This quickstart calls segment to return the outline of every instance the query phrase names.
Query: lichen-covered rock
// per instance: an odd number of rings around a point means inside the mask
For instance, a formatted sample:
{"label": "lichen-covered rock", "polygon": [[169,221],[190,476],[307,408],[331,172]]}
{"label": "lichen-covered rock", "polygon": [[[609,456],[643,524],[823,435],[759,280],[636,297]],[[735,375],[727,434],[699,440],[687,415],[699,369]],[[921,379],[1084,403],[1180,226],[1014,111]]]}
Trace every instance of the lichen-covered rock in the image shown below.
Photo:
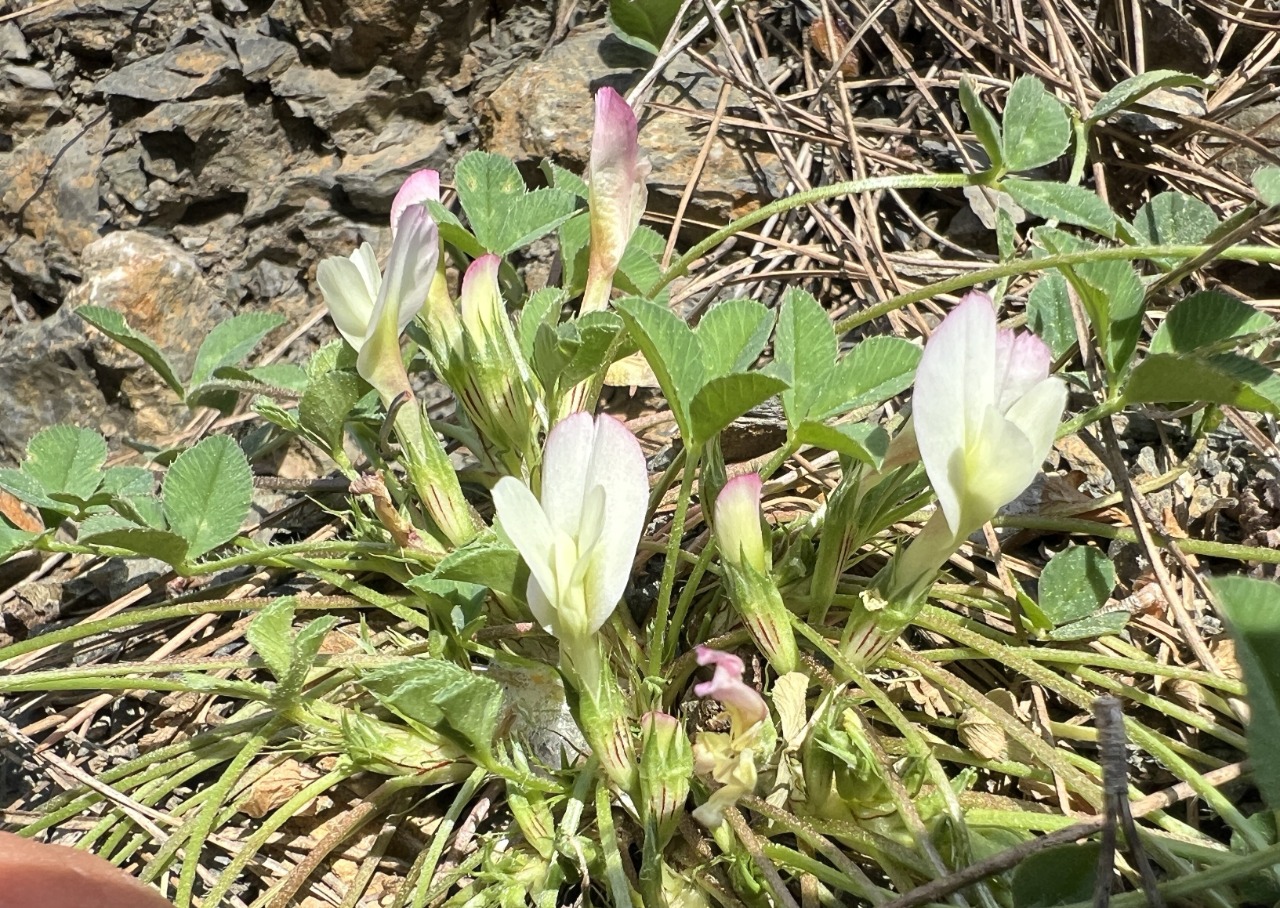
{"label": "lichen-covered rock", "polygon": [[[213,295],[194,259],[172,243],[140,231],[119,231],[102,238],[85,249],[82,263],[83,281],[71,300],[72,308],[91,304],[119,311],[134,329],[146,335],[165,352],[181,377],[190,371],[200,344],[211,329],[231,314]],[[112,343],[97,353],[100,362],[111,368],[126,369],[140,365],[136,355]]]}
{"label": "lichen-covered rock", "polygon": [[0,262],[14,273],[26,275],[44,293],[55,299],[58,289],[57,276],[77,276],[76,256],[97,237],[105,219],[99,208],[99,179],[103,150],[110,130],[103,120],[88,123],[72,120],[32,135],[9,155],[0,158],[0,207],[16,219],[19,236],[0,248]]}

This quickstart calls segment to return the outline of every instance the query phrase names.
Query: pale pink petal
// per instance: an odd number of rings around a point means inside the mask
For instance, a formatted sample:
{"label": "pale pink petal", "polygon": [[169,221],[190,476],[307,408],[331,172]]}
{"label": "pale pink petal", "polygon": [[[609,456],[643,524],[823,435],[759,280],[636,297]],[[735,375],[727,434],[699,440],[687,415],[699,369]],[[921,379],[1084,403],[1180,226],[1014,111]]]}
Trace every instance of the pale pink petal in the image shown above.
{"label": "pale pink petal", "polygon": [[494,336],[498,327],[497,319],[504,316],[498,280],[500,261],[497,255],[487,254],[474,260],[468,268],[462,282],[460,304],[461,319],[469,332],[476,336]]}
{"label": "pale pink petal", "polygon": [[611,276],[637,227],[647,202],[646,178],[650,166],[638,147],[638,129],[634,111],[614,89],[605,87],[596,94],[596,115],[588,173],[591,246],[590,256],[593,270]]}
{"label": "pale pink petal", "polygon": [[[696,658],[700,666],[714,665],[715,669],[711,680],[694,685],[694,694],[700,697],[711,697],[729,709],[737,733],[742,731],[767,717],[768,712],[766,703],[757,691],[742,682],[745,667],[741,659],[733,654],[698,645],[695,650]],[[741,722],[742,728],[736,727]]]}
{"label": "pale pink petal", "polygon": [[440,202],[440,180],[438,171],[428,169],[415,172],[404,182],[393,200],[390,217],[391,228],[394,235],[398,228],[400,218],[406,208],[411,205],[424,203],[428,201]]}
{"label": "pale pink petal", "polygon": [[917,370],[912,401],[914,426],[922,461],[949,524],[954,527],[960,524],[963,487],[957,485],[952,469],[957,455],[962,457],[965,447],[985,422],[988,409],[994,406],[994,384],[996,321],[990,300],[984,293],[969,293],[938,326],[926,344]]}
{"label": "pale pink petal", "polygon": [[767,569],[761,527],[761,496],[762,482],[759,474],[752,472],[735,477],[727,482],[717,497],[714,512],[714,528],[722,558],[732,565],[748,565],[761,574]]}
{"label": "pale pink petal", "polygon": [[634,112],[617,91],[610,87],[604,87],[597,92],[595,98],[595,118],[589,165],[591,177],[608,172],[617,172],[619,176],[629,182],[634,180],[638,153],[638,124]]}
{"label": "pale pink petal", "polygon": [[1052,360],[1051,350],[1037,337],[1029,332],[1016,332],[1005,329],[997,332],[995,368],[996,407],[1003,413],[1039,382],[1048,376]]}
{"label": "pale pink petal", "polygon": [[[439,255],[438,228],[424,206],[410,206],[401,217],[402,229],[393,242],[383,286],[389,305],[393,300],[397,306],[397,334],[401,334],[423,307],[434,276]],[[401,233],[406,238],[400,241]]]}

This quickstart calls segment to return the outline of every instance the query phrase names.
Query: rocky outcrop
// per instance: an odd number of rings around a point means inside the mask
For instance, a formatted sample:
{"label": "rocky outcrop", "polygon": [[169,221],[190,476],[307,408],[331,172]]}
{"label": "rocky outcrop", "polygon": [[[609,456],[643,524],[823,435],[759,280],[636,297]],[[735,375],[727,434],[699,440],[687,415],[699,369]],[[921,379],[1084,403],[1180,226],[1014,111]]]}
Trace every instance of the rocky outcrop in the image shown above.
{"label": "rocky outcrop", "polygon": [[[61,419],[104,428],[117,444],[131,436],[153,443],[189,418],[137,359],[96,335],[68,309],[87,302],[114,307],[158,341],[185,376],[197,343],[217,321],[237,311],[270,309],[296,322],[315,308],[314,272],[317,261],[366,241],[385,249],[389,203],[404,177],[423,167],[440,168],[447,180],[459,155],[488,140],[492,149],[526,162],[546,157],[580,170],[590,143],[594,91],[606,83],[625,91],[646,69],[651,59],[610,38],[603,23],[580,29],[548,49],[549,12],[542,4],[493,6],[485,0],[79,0],[42,5],[0,26],[0,398],[14,403],[0,426],[0,460],[13,461],[38,428]],[[785,179],[776,159],[747,135],[721,128],[703,173],[693,215],[721,222],[780,192]],[[651,205],[670,208],[682,193],[706,136],[704,122],[662,111],[644,118],[641,137],[654,163]],[[672,62],[657,102],[714,109],[720,84],[688,57]]]}

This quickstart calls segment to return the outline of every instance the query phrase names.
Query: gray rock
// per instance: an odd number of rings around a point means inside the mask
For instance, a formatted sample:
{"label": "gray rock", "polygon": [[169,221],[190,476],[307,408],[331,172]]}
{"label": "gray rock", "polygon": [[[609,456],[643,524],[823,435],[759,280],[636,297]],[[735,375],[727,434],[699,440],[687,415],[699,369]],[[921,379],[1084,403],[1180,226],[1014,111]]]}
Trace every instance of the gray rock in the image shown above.
{"label": "gray rock", "polygon": [[30,50],[21,30],[15,22],[0,23],[0,61],[8,61],[25,62],[31,59]]}
{"label": "gray rock", "polygon": [[35,67],[10,65],[4,67],[2,73],[4,78],[11,83],[20,87],[40,92],[52,92],[56,90],[55,82],[47,71]]}
{"label": "gray rock", "polygon": [[105,197],[124,202],[133,212],[144,213],[155,211],[159,204],[148,194],[148,180],[143,168],[143,147],[127,130],[122,130],[113,137],[113,146],[108,148],[103,160],[102,171],[106,179]]}
{"label": "gray rock", "polygon": [[0,347],[0,398],[5,401],[5,418],[0,421],[0,461],[10,465],[21,459],[28,441],[41,429],[59,423],[70,423],[114,435],[124,430],[127,421],[109,409],[86,339],[84,323],[65,308],[44,321],[27,324],[11,334]]}
{"label": "gray rock", "polygon": [[118,310],[135,329],[149,336],[166,353],[180,376],[188,375],[200,342],[214,326],[231,314],[219,303],[192,258],[167,241],[137,231],[121,231],[89,244],[79,265],[84,279],[68,302],[51,317],[19,328],[0,347],[0,399],[7,401],[5,419],[0,421],[0,460],[12,463],[20,457],[28,440],[43,427],[64,422],[100,430],[116,448],[128,437],[154,443],[171,434],[191,417],[189,411],[138,357],[89,327],[73,310],[86,302]]}
{"label": "gray rock", "polygon": [[277,77],[298,61],[298,52],[296,47],[278,39],[246,30],[231,34],[243,75],[248,81],[256,83],[267,81]]}
{"label": "gray rock", "polygon": [[368,154],[349,154],[343,160],[335,176],[336,182],[344,191],[351,202],[362,209],[389,213],[392,199],[403,181],[415,171],[425,168],[440,168],[447,162],[448,152],[443,127],[432,124],[401,124],[402,128],[394,131],[396,140]]}
{"label": "gray rock", "polygon": [[480,15],[490,8],[487,0],[433,0],[427,4],[417,0],[347,0],[343,3],[302,0],[275,0],[267,14],[268,20],[281,31],[297,35],[309,62],[352,75],[366,72],[376,65],[385,65],[417,81],[429,74],[456,70]]}
{"label": "gray rock", "polygon": [[42,133],[52,117],[62,106],[52,78],[45,70],[24,66],[9,65],[0,67],[0,130],[8,134],[12,142],[19,143],[31,136]]}
{"label": "gray rock", "polygon": [[240,60],[224,39],[206,34],[201,41],[172,48],[161,55],[149,57],[110,73],[98,82],[98,88],[106,95],[156,102],[203,98],[227,93],[239,87]]}
{"label": "gray rock", "polygon": [[291,66],[271,81],[271,88],[276,96],[284,99],[294,116],[310,121],[329,135],[332,141],[342,150],[364,152],[400,104],[405,89],[403,77],[390,68],[377,66],[360,78],[352,77],[298,63]]}
{"label": "gray rock", "polygon": [[75,3],[58,3],[33,10],[22,17],[22,31],[28,41],[35,42],[55,34],[61,47],[78,57],[100,60],[106,58],[118,65],[148,56],[167,42],[154,40],[161,35],[166,36],[196,20],[198,0],[83,0]]}

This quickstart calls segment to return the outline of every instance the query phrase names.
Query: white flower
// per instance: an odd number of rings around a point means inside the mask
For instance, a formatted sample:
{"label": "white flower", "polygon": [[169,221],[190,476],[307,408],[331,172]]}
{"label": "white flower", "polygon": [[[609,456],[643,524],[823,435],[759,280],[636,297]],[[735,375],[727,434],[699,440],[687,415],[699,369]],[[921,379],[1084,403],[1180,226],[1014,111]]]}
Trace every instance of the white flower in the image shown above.
{"label": "white flower", "polygon": [[616,607],[628,580],[648,504],[647,468],[639,444],[623,424],[611,417],[577,413],[557,423],[548,436],[542,466],[541,502],[522,481],[505,476],[494,487],[493,498],[502,527],[531,570],[526,595],[531,611],[543,628],[563,642],[580,643],[601,628]]}
{"label": "white flower", "polygon": [[921,458],[953,537],[963,539],[997,513],[998,509],[1018,496],[1032,482],[1050,448],[1066,402],[1066,387],[1059,378],[1048,376],[1052,357],[1046,345],[1032,334],[998,329],[991,300],[985,293],[970,292],[942,322],[927,343],[917,371],[913,396],[913,421]]}
{"label": "white flower", "polygon": [[321,262],[317,271],[317,280],[335,325],[346,340],[358,352],[357,371],[381,393],[385,403],[409,387],[400,356],[399,337],[423,306],[435,272],[439,247],[436,225],[422,205],[409,205],[400,213],[385,274],[379,270],[372,246],[366,242],[349,257],[333,256]]}

